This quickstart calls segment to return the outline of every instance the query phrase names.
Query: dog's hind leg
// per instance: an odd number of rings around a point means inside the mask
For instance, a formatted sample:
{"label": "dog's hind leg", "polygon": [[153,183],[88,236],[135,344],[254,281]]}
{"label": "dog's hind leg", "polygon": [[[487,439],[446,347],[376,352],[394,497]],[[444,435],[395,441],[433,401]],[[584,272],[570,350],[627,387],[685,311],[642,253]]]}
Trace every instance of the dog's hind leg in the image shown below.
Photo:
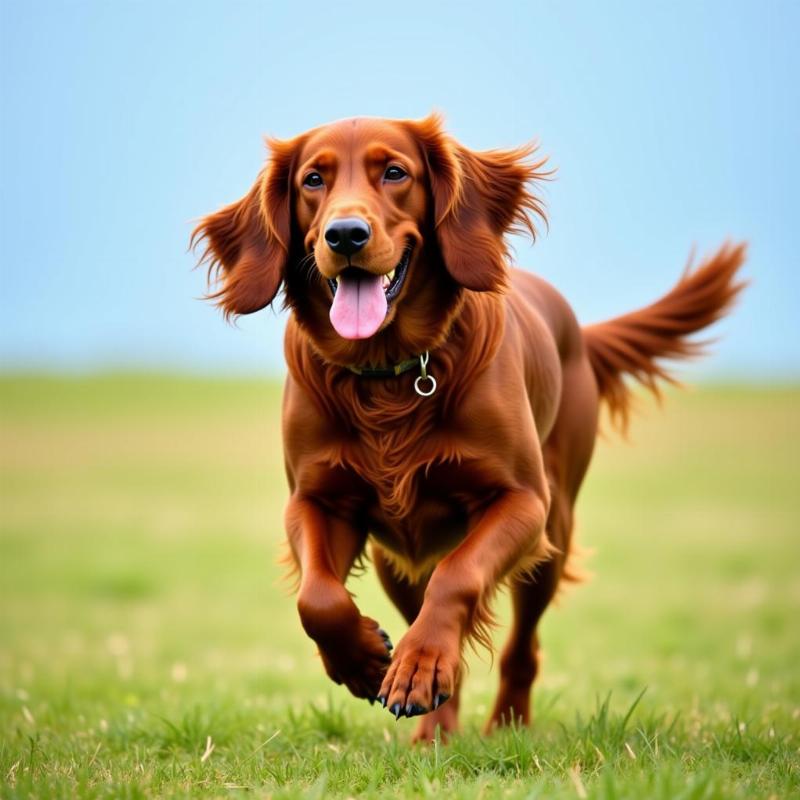
{"label": "dog's hind leg", "polygon": [[[487,733],[497,726],[516,724],[528,725],[530,718],[530,702],[532,686],[539,668],[539,645],[537,630],[539,620],[555,594],[563,570],[564,556],[560,553],[549,560],[538,565],[532,574],[525,574],[516,578],[510,588],[513,613],[513,620],[510,634],[500,659],[500,684],[495,704],[485,729]],[[554,536],[548,529],[548,536]]]}
{"label": "dog's hind leg", "polygon": [[[421,579],[416,583],[412,583],[397,574],[381,548],[377,544],[372,544],[372,555],[378,576],[387,595],[409,625],[413,623],[419,612],[423,602],[428,576]],[[422,716],[412,737],[412,742],[430,742],[434,740],[438,725],[442,740],[446,740],[447,734],[458,730],[458,720],[459,698],[461,681],[460,676],[456,683],[453,695],[447,702],[436,709]]]}
{"label": "dog's hind leg", "polygon": [[518,575],[511,584],[513,618],[510,635],[500,658],[500,684],[495,706],[485,728],[487,732],[499,725],[529,724],[531,689],[539,668],[539,646],[537,627],[542,615],[554,596],[567,567],[573,531],[573,506],[590,460],[596,435],[598,402],[596,383],[586,360],[581,359],[565,369],[561,403],[555,425],[543,448],[544,464],[551,490],[551,502],[546,527],[548,538],[557,551],[548,561],[538,564],[532,572]]}

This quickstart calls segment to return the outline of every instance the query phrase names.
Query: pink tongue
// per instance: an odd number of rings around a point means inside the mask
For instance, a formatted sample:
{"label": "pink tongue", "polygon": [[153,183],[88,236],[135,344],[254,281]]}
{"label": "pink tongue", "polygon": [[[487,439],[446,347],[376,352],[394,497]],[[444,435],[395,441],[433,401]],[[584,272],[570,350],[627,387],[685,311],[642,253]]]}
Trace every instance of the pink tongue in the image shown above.
{"label": "pink tongue", "polygon": [[370,337],[376,332],[385,319],[387,311],[387,301],[383,290],[381,277],[360,270],[358,274],[346,273],[341,275],[330,311],[330,319],[335,329],[344,339],[361,339]]}

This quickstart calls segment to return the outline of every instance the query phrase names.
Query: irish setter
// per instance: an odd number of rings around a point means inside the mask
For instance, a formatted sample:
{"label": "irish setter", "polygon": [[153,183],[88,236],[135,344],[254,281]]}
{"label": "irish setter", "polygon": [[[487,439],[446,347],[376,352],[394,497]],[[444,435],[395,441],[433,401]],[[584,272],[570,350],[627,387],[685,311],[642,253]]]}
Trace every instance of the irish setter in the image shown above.
{"label": "irish setter", "polygon": [[[283,404],[283,435],[290,496],[284,519],[293,562],[299,571],[297,605],[303,628],[316,643],[328,675],[358,697],[380,701],[395,717],[423,715],[413,738],[430,741],[438,724],[444,733],[456,729],[464,645],[470,639],[489,644],[490,606],[497,587],[507,585],[513,602],[513,621],[500,661],[500,688],[486,728],[529,720],[531,690],[538,664],[537,624],[562,579],[568,579],[574,504],[595,444],[600,400],[624,426],[631,401],[626,374],[657,392],[656,380],[671,378],[658,359],[686,357],[699,349],[688,337],[725,314],[741,287],[735,276],[744,259],[744,245],[725,245],[650,306],[597,325],[581,327],[565,299],[543,279],[508,266],[505,234],[522,228],[535,237],[534,218],[545,219],[542,202],[533,189],[547,174],[531,148],[475,152],[453,140],[435,115],[417,122],[354,118],[316,128],[288,141],[269,141],[271,157],[247,195],[201,220],[193,235],[221,283],[214,297],[227,315],[249,314],[269,306],[282,286],[290,314],[284,339],[288,371]],[[410,626],[395,648],[377,622],[360,612],[345,583],[368,545],[381,584]]]}

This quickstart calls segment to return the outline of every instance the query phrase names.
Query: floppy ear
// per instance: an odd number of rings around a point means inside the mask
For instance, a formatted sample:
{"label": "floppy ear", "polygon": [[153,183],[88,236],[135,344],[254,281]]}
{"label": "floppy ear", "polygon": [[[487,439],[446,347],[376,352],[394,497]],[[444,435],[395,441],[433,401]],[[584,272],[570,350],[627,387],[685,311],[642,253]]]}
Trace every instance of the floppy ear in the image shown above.
{"label": "floppy ear", "polygon": [[499,290],[505,284],[508,247],[504,237],[506,233],[526,231],[535,239],[536,231],[531,215],[537,216],[546,223],[543,202],[529,190],[529,184],[548,178],[551,173],[541,170],[547,159],[530,162],[526,160],[537,150],[533,145],[510,150],[476,152],[465,148],[443,133],[441,117],[432,115],[411,125],[421,144],[428,165],[437,238],[445,266],[452,277],[464,287],[477,291]]}
{"label": "floppy ear", "polygon": [[226,317],[258,311],[272,302],[283,280],[289,249],[291,230],[290,187],[295,141],[285,142],[270,140],[271,156],[267,165],[261,172],[252,188],[243,198],[202,219],[191,235],[191,248],[203,242],[205,247],[199,262],[209,263],[209,282],[219,281],[221,288],[209,295],[223,310]]}

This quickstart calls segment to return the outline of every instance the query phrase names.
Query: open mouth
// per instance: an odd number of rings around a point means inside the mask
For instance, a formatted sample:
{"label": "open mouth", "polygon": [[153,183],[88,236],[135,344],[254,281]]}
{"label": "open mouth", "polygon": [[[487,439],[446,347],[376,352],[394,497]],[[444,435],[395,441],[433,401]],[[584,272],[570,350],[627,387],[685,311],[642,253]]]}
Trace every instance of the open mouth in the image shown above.
{"label": "open mouth", "polygon": [[[381,287],[389,303],[397,297],[403,286],[413,246],[407,245],[404,250],[400,260],[396,267],[388,273],[377,277],[381,277]],[[358,267],[352,266],[347,268],[335,279],[328,279],[328,283],[335,297],[339,283],[343,276],[359,277],[354,273],[362,273],[367,272]]]}
{"label": "open mouth", "polygon": [[400,260],[394,269],[383,275],[377,275],[355,266],[349,266],[340,273],[335,280],[328,280],[333,296],[333,302],[330,312],[330,319],[335,329],[342,337],[350,339],[361,339],[370,337],[379,329],[385,319],[389,305],[399,294],[402,289],[406,276],[412,250],[410,244],[404,250]]}

